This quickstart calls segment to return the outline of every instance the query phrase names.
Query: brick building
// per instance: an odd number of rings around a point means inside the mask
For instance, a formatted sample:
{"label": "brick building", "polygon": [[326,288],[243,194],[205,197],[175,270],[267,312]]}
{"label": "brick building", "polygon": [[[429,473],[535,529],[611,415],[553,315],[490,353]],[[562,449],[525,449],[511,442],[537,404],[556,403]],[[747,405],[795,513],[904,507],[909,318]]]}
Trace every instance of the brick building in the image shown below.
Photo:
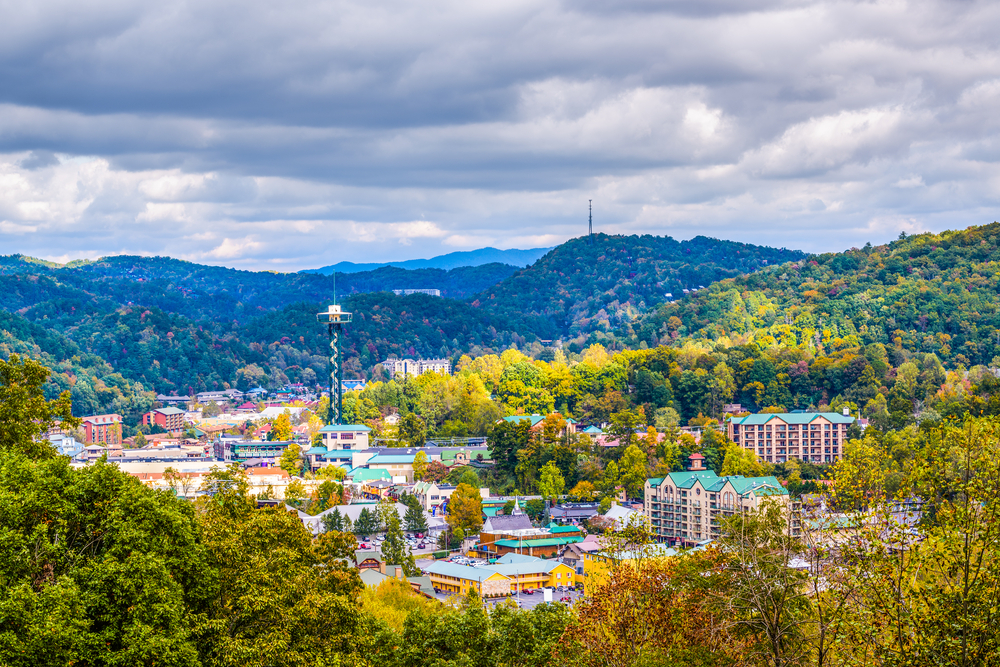
{"label": "brick building", "polygon": [[122,437],[121,416],[116,414],[100,415],[82,417],[82,425],[85,435],[86,444],[121,445]]}
{"label": "brick building", "polygon": [[155,424],[160,426],[169,432],[180,431],[184,429],[184,418],[185,412],[175,407],[162,407],[146,413],[142,416],[142,424],[149,426]]}

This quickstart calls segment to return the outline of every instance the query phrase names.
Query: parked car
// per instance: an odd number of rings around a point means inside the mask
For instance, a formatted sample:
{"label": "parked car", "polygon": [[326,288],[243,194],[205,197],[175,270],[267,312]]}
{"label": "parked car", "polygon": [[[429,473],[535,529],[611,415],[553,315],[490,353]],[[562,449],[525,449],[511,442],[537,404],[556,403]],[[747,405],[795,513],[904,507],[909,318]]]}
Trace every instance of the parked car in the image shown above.
{"label": "parked car", "polygon": [[527,589],[522,591],[522,593],[526,595],[533,595],[534,593],[534,591],[530,589]]}
{"label": "parked car", "polygon": [[564,596],[559,599],[560,602],[570,604],[572,601],[571,597],[567,596]]}

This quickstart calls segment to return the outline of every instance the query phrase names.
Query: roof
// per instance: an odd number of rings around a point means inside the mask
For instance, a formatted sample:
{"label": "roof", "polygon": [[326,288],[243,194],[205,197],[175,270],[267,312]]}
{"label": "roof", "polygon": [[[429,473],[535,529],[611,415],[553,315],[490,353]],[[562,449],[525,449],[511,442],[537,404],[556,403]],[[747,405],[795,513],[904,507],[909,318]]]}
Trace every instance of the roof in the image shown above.
{"label": "roof", "polygon": [[541,558],[515,553],[509,553],[496,560],[496,564],[526,563],[536,561],[541,561]]}
{"label": "roof", "polygon": [[730,417],[730,423],[745,425],[760,425],[765,424],[774,419],[778,419],[788,424],[808,424],[819,418],[824,418],[834,424],[851,424],[855,422],[855,418],[832,412],[809,412],[805,413],[766,413],[754,414],[743,417]]}
{"label": "roof", "polygon": [[[472,567],[444,561],[439,561],[432,564],[425,569],[427,573],[480,582],[498,574],[493,568],[485,568]],[[506,577],[506,575],[500,575]]]}
{"label": "roof", "polygon": [[692,488],[696,482],[700,482],[703,488],[710,492],[721,491],[729,482],[739,495],[744,496],[750,494],[759,496],[768,495],[788,495],[788,492],[775,477],[769,476],[748,478],[738,475],[720,477],[711,470],[670,473],[667,477],[650,478],[646,481],[652,488],[661,485],[668,477],[677,488],[686,489]]}
{"label": "roof", "polygon": [[568,533],[580,533],[582,532],[580,528],[575,526],[550,526],[547,531],[551,534]]}
{"label": "roof", "polygon": [[165,415],[172,415],[185,414],[185,411],[179,409],[175,407],[169,406],[156,409],[153,411]]}
{"label": "roof", "polygon": [[401,454],[393,455],[379,454],[368,460],[367,465],[369,466],[380,464],[411,464],[414,462],[415,454]]}
{"label": "roof", "polygon": [[584,434],[592,435],[603,434],[603,430],[597,427],[592,425],[583,430]]}
{"label": "roof", "polygon": [[347,473],[347,476],[352,478],[354,482],[365,482],[391,478],[389,472],[383,469],[379,469],[355,468],[355,469]]}
{"label": "roof", "polygon": [[529,516],[522,514],[508,515],[493,516],[487,519],[482,528],[482,532],[502,532],[500,533],[533,528]]}
{"label": "roof", "polygon": [[363,425],[326,425],[319,429],[319,432],[346,432],[350,431],[369,432],[371,431],[370,427]]}
{"label": "roof", "polygon": [[514,415],[503,418],[505,421],[513,423],[518,422],[528,421],[531,427],[533,427],[546,418],[540,415]]}
{"label": "roof", "polygon": [[509,539],[497,540],[494,544],[501,546],[510,548],[560,546],[577,542],[582,541],[582,536],[569,536],[567,537],[543,538],[518,540],[514,539]]}

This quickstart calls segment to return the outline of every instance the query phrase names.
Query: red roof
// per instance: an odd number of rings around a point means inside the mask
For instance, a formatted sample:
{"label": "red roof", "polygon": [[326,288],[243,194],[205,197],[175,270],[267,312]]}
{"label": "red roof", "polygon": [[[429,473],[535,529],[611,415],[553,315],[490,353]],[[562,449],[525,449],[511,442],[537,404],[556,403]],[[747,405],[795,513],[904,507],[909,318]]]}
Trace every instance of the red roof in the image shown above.
{"label": "red roof", "polygon": [[695,453],[689,456],[690,459],[704,459],[705,457],[699,453]]}

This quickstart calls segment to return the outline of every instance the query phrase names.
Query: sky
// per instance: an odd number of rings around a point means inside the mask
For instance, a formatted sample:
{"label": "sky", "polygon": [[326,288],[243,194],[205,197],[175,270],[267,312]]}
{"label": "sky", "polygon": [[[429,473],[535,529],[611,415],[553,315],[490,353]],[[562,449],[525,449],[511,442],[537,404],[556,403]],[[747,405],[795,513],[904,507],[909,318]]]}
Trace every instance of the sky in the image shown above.
{"label": "sky", "polygon": [[463,2],[194,0],[34,0],[4,3],[0,25],[0,254],[21,253],[60,262],[117,254],[161,255],[240,268],[291,271],[337,263],[403,260],[483,247],[522,248],[551,246],[587,232],[588,199],[593,201],[596,232],[716,237],[822,253],[887,241],[905,233],[963,228],[996,221],[1000,183],[1000,3],[971,1],[619,0]]}

